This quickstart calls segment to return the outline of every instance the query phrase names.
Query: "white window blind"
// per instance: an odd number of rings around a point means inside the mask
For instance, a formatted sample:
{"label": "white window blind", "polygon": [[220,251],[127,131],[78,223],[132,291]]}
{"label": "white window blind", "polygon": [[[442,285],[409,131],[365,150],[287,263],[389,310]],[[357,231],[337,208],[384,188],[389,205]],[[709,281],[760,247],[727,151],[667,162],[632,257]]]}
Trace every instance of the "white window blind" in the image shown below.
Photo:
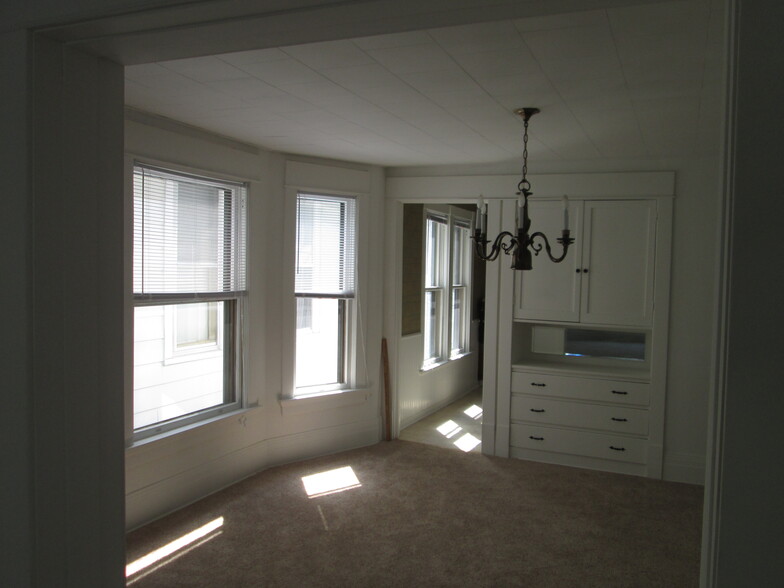
{"label": "white window blind", "polygon": [[150,167],[137,165],[134,169],[134,262],[133,290],[135,295],[174,294],[221,294],[244,291],[246,287],[245,265],[246,257],[246,189],[244,185],[171,173]]}
{"label": "white window blind", "polygon": [[329,196],[299,193],[297,197],[296,260],[295,292],[297,296],[353,298],[355,291],[355,272],[356,242],[355,227],[356,205],[355,199],[350,197]]}

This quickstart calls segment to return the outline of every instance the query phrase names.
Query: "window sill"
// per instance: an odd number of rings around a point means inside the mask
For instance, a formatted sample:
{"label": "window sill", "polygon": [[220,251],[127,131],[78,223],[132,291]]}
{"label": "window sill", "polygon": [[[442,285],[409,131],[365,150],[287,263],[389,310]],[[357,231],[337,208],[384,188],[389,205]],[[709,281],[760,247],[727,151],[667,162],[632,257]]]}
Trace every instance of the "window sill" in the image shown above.
{"label": "window sill", "polygon": [[133,439],[126,447],[126,449],[131,449],[139,447],[194,430],[210,424],[234,418],[241,420],[245,418],[244,415],[254,409],[258,408],[258,404],[241,408],[208,418],[187,424],[180,427],[174,428],[138,439]]}
{"label": "window sill", "polygon": [[367,389],[340,389],[311,394],[306,396],[291,397],[279,398],[282,414],[301,414],[315,412],[348,406],[361,404],[367,401],[371,391]]}
{"label": "window sill", "polygon": [[474,352],[470,351],[448,358],[450,359],[445,360],[426,366],[420,367],[420,373],[426,373],[434,370],[440,367],[448,365],[453,362],[464,358],[473,354]]}

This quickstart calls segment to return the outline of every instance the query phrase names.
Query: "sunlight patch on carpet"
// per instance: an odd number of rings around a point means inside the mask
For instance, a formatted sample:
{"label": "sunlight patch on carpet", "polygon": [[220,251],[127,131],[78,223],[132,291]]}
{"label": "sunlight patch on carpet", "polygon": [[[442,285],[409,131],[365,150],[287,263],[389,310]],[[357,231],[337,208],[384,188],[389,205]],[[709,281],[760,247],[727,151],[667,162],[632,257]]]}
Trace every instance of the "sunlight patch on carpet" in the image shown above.
{"label": "sunlight patch on carpet", "polygon": [[302,481],[306,492],[309,498],[313,498],[344,491],[362,486],[353,470],[349,465],[344,467],[320,473],[302,477]]}
{"label": "sunlight patch on carpet", "polygon": [[[126,566],[126,576],[127,578],[179,551],[219,529],[224,525],[224,517],[218,517],[218,518],[188,533],[160,548],[153,551],[131,563]],[[199,543],[199,545],[207,540],[213,538],[211,537]],[[215,533],[214,537],[221,533]]]}

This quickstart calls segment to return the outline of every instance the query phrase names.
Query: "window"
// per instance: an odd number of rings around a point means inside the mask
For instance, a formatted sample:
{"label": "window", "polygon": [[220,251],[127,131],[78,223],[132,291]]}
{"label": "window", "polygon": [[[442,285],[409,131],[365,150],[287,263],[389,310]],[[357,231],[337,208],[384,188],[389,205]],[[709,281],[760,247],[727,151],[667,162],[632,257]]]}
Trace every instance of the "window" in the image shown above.
{"label": "window", "polygon": [[241,328],[245,299],[246,235],[246,188],[242,184],[193,176],[136,164],[134,171],[133,297],[134,305],[134,361],[133,420],[134,436],[138,439],[218,415],[240,407],[242,398],[241,357]]}
{"label": "window", "polygon": [[443,211],[436,209],[427,210],[425,215],[424,322],[424,351],[422,368],[427,369],[463,355],[469,351],[470,312],[469,307],[471,292],[471,250],[470,246],[471,220],[470,214],[449,206]]}
{"label": "window", "polygon": [[355,296],[356,203],[354,198],[347,197],[297,193],[296,209],[295,295],[297,299],[295,396],[345,387],[348,382],[348,351],[350,347],[350,327],[351,305]]}

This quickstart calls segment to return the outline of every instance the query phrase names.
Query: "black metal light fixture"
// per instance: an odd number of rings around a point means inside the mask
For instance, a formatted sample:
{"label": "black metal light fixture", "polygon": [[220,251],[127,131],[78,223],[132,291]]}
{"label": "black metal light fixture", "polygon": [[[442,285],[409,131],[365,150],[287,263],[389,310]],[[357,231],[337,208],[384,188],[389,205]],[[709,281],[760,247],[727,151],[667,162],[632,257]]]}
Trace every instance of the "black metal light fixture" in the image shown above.
{"label": "black metal light fixture", "polygon": [[[489,254],[486,248],[490,242],[486,237],[487,223],[487,208],[481,195],[478,204],[478,219],[473,238],[476,254],[481,260],[494,261],[502,250],[505,254],[513,256],[512,270],[532,270],[532,250],[537,256],[544,248],[552,262],[559,263],[565,259],[569,245],[575,241],[570,236],[568,216],[568,199],[564,195],[564,228],[561,236],[556,240],[564,247],[561,255],[557,257],[553,256],[548,238],[541,232],[535,232],[529,235],[531,220],[528,214],[528,199],[532,194],[531,185],[527,178],[527,159],[528,127],[530,118],[541,110],[537,108],[520,108],[513,112],[523,118],[524,125],[522,178],[518,185],[518,201],[516,209],[516,235],[504,230],[494,239]],[[541,238],[544,243],[534,243],[535,238]]]}

